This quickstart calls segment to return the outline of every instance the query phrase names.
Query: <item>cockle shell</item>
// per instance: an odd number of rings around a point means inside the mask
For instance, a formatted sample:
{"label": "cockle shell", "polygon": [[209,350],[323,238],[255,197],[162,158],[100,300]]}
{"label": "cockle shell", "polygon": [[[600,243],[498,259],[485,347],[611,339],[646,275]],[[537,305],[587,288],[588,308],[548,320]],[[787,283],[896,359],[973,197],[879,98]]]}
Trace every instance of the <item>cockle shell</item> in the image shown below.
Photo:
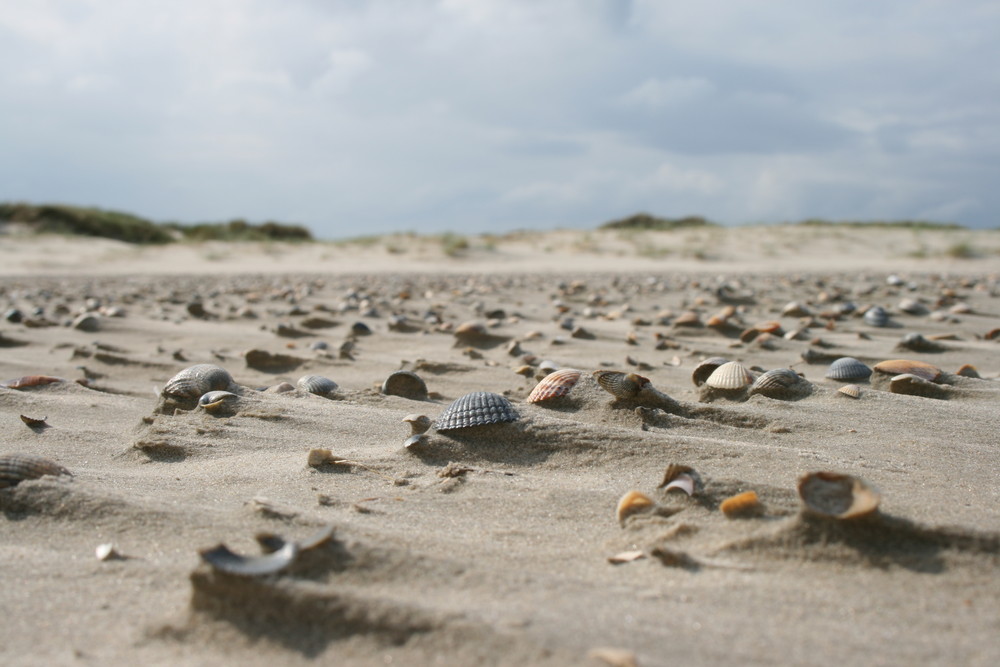
{"label": "cockle shell", "polygon": [[937,367],[925,362],[914,360],[896,359],[883,361],[875,365],[872,370],[883,375],[890,376],[894,376],[902,374],[909,374],[917,376],[933,382],[937,380],[943,372]]}
{"label": "cockle shell", "polygon": [[755,379],[753,375],[744,365],[737,361],[731,361],[721,365],[713,371],[711,375],[706,379],[705,384],[710,387],[717,389],[728,390],[737,390],[745,388],[751,385]]}
{"label": "cockle shell", "polygon": [[798,492],[809,513],[823,517],[837,519],[853,519],[869,515],[877,510],[880,500],[880,493],[865,481],[847,474],[823,471],[807,473],[798,481]]}
{"label": "cockle shell", "polygon": [[228,391],[212,391],[204,394],[199,398],[198,403],[199,406],[210,412],[214,412],[220,409],[227,404],[231,404],[240,398],[237,395]]}
{"label": "cockle shell", "polygon": [[0,488],[6,488],[15,486],[21,481],[40,478],[47,475],[72,475],[67,469],[51,460],[32,454],[24,454],[15,453],[0,456]]}
{"label": "cockle shell", "polygon": [[721,357],[711,357],[700,362],[696,367],[692,373],[692,381],[697,386],[701,386],[718,367],[728,362],[728,359]]}
{"label": "cockle shell", "polygon": [[760,394],[770,398],[782,399],[794,397],[803,394],[808,385],[805,380],[790,368],[780,368],[766,371],[754,381],[750,388],[750,394]]}
{"label": "cockle shell", "polygon": [[544,377],[535,387],[526,399],[528,403],[537,403],[566,396],[578,382],[581,376],[581,370],[567,368],[555,371]]}
{"label": "cockle shell", "polygon": [[593,371],[593,376],[601,387],[617,398],[633,398],[645,387],[650,384],[649,378],[633,373],[626,373],[618,371],[604,370]]}
{"label": "cockle shell", "polygon": [[479,391],[467,394],[457,399],[449,405],[436,421],[435,426],[438,431],[444,431],[492,424],[513,422],[519,420],[519,415],[506,397],[495,393]]}
{"label": "cockle shell", "polygon": [[655,507],[655,501],[646,495],[638,491],[632,490],[623,495],[617,504],[616,513],[617,520],[622,524],[630,516],[639,512],[648,511]]}
{"label": "cockle shell", "polygon": [[168,381],[161,392],[165,396],[182,399],[195,399],[210,391],[223,390],[229,389],[234,383],[232,378],[228,371],[218,366],[210,364],[197,364],[181,371]]}
{"label": "cockle shell", "polygon": [[889,321],[889,314],[883,307],[875,305],[866,310],[863,316],[865,323],[875,327],[883,327],[887,325]]}
{"label": "cockle shell", "polygon": [[859,398],[861,394],[861,389],[858,385],[854,384],[848,384],[841,387],[837,390],[839,394],[855,399]]}
{"label": "cockle shell", "polygon": [[300,377],[296,384],[298,389],[309,393],[321,396],[327,396],[338,389],[337,383],[326,377],[318,375],[307,375]]}
{"label": "cockle shell", "polygon": [[429,394],[425,381],[418,375],[412,371],[400,370],[390,374],[383,383],[381,388],[382,394],[399,396],[413,400],[426,400]]}
{"label": "cockle shell", "polygon": [[831,379],[839,381],[854,381],[867,379],[872,374],[872,369],[862,362],[855,358],[851,357],[841,357],[832,363],[827,372],[825,377]]}

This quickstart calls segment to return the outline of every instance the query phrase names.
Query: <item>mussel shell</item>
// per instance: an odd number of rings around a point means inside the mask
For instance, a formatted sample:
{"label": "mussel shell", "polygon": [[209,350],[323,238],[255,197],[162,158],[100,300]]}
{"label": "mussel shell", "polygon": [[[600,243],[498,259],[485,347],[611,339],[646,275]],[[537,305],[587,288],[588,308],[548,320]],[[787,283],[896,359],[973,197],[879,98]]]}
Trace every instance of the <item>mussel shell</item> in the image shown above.
{"label": "mussel shell", "polygon": [[697,386],[701,386],[718,367],[730,361],[722,357],[711,357],[700,362],[696,367],[692,373],[692,381]]}
{"label": "mussel shell", "polygon": [[32,454],[15,453],[0,456],[0,488],[5,488],[15,486],[21,481],[39,478],[46,475],[72,475],[67,469],[51,460]]}
{"label": "mussel shell", "polygon": [[544,377],[535,387],[527,398],[527,402],[536,403],[566,396],[578,382],[581,376],[581,370],[567,368],[555,371]]}
{"label": "mussel shell", "polygon": [[231,376],[227,370],[212,364],[198,364],[182,370],[167,382],[162,391],[162,395],[183,399],[195,399],[210,391],[225,390],[234,384]]}
{"label": "mussel shell", "polygon": [[889,321],[889,314],[882,306],[872,306],[864,312],[863,319],[867,325],[878,327],[883,327],[887,325]]}
{"label": "mussel shell", "polygon": [[425,381],[418,375],[412,371],[400,370],[392,373],[385,379],[382,385],[381,390],[383,394],[399,396],[413,400],[426,400],[428,397],[428,390]]}
{"label": "mussel shell", "polygon": [[507,398],[496,393],[479,391],[467,394],[453,401],[438,418],[435,423],[436,429],[442,431],[487,425],[491,424],[515,422],[519,419],[519,415]]}
{"label": "mussel shell", "polygon": [[650,384],[649,379],[634,373],[626,373],[618,371],[604,370],[593,371],[593,376],[601,387],[617,398],[631,398],[635,396],[645,387]]}
{"label": "mussel shell", "polygon": [[827,518],[840,519],[852,519],[869,515],[877,510],[880,500],[880,493],[865,481],[847,474],[820,471],[808,473],[799,479],[798,492],[809,513]]}
{"label": "mussel shell", "polygon": [[760,394],[770,398],[790,398],[801,394],[806,386],[805,380],[789,368],[779,368],[767,371],[758,377],[750,387],[750,394]]}
{"label": "mussel shell", "polygon": [[744,365],[737,361],[730,361],[717,367],[706,380],[705,384],[712,388],[726,390],[737,390],[745,388],[751,385],[755,380],[754,376]]}
{"label": "mussel shell", "polygon": [[825,376],[826,378],[841,381],[854,381],[867,379],[872,374],[872,369],[862,362],[855,358],[851,357],[841,357],[831,364]]}
{"label": "mussel shell", "polygon": [[299,378],[296,385],[298,389],[309,393],[321,396],[326,396],[334,392],[338,389],[337,383],[326,377],[318,375],[306,375]]}

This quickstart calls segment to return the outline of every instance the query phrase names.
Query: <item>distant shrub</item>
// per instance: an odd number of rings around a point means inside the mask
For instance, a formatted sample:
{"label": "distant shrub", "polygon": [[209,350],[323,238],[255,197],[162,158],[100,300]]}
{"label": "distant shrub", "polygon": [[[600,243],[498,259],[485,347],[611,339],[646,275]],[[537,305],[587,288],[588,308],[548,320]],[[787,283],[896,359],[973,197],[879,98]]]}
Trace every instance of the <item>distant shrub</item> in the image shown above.
{"label": "distant shrub", "polygon": [[980,253],[970,244],[966,242],[961,242],[949,246],[945,251],[945,255],[954,259],[973,259],[979,257]]}
{"label": "distant shrub", "polygon": [[647,213],[638,213],[627,217],[611,221],[600,225],[599,229],[640,230],[670,230],[682,228],[716,226],[714,223],[700,216],[690,216],[674,219],[658,217]]}
{"label": "distant shrub", "polygon": [[441,240],[442,248],[445,254],[450,257],[457,257],[462,255],[469,249],[470,245],[468,239],[464,236],[450,232],[441,235]]}
{"label": "distant shrub", "polygon": [[190,225],[171,223],[167,226],[181,233],[185,240],[196,241],[312,241],[313,237],[309,229],[300,225],[291,225],[269,221],[261,224],[253,224],[241,219],[236,219],[228,222],[218,223],[201,223]]}
{"label": "distant shrub", "polygon": [[168,243],[174,240],[168,230],[148,220],[129,214],[105,210],[64,205],[34,205],[23,203],[0,203],[0,220],[25,224],[36,232],[79,235],[114,239],[130,243],[145,244],[157,244]]}
{"label": "distant shrub", "polygon": [[922,230],[954,230],[967,229],[963,226],[955,223],[949,223],[929,221],[911,220],[887,221],[831,221],[823,219],[807,219],[794,224],[802,226],[833,226],[859,228],[898,228]]}

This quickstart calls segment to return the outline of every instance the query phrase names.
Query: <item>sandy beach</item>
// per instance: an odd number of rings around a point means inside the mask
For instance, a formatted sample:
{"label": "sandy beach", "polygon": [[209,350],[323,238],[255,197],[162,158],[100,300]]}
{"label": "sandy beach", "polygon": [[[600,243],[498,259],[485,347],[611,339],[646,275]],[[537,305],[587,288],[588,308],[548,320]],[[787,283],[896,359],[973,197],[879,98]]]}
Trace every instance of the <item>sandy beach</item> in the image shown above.
{"label": "sandy beach", "polygon": [[[0,483],[3,637],[0,661],[12,665],[403,664],[407,665],[1000,664],[1000,335],[1000,234],[993,232],[786,228],[629,233],[567,231],[474,238],[459,253],[408,235],[347,243],[132,246],[108,240],[22,235],[0,237]],[[797,489],[804,474],[843,473],[863,505],[866,485],[878,492],[878,506],[845,518],[822,513],[836,487],[828,478],[810,510]],[[692,381],[699,364],[715,357],[738,362],[751,382],[768,370],[792,368],[772,397],[743,385],[730,390]],[[412,442],[409,414],[439,420],[456,399],[488,391],[494,423],[437,430],[441,420]],[[220,367],[232,380],[215,387],[233,394],[205,407],[170,390],[172,377],[198,364]],[[549,368],[578,369],[564,396],[533,403],[527,399]],[[847,356],[870,368],[889,360],[915,361],[849,381],[826,378],[832,362]],[[35,477],[15,454],[39,456],[72,473]],[[384,381],[403,369],[427,388],[384,392]],[[329,378],[337,387],[320,396],[295,385],[308,374]],[[727,500],[750,490],[758,500],[729,515]],[[212,563],[202,555],[222,544],[239,556]],[[680,474],[690,489],[663,488]],[[330,450],[325,463],[308,460],[319,449]],[[857,384],[857,398],[838,391]]]}

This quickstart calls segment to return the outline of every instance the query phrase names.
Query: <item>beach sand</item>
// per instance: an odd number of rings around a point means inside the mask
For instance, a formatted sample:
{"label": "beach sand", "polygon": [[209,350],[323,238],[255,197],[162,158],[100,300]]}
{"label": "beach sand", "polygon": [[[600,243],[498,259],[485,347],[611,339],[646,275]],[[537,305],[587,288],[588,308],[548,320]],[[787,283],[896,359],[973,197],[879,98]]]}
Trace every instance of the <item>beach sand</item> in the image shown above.
{"label": "beach sand", "polygon": [[[5,664],[349,664],[353,665],[1000,664],[1000,341],[1000,290],[995,233],[776,228],[633,235],[560,231],[477,241],[452,257],[432,242],[405,236],[366,244],[129,246],[106,240],[21,236],[0,237],[0,306],[21,312],[0,325],[0,455],[35,454],[73,473],[26,480],[0,491],[1,661]],[[720,356],[762,370],[792,367],[807,388],[789,399],[719,394],[694,385],[691,374],[703,359]],[[831,360],[848,355],[870,366],[889,359],[921,360],[942,370],[933,398],[888,392],[887,378],[859,381],[860,397],[848,398],[825,376]],[[877,512],[849,520],[806,512],[796,486],[804,473],[840,472],[868,482],[882,494]],[[332,526],[332,536],[272,575],[244,576],[214,569],[198,554],[221,544],[247,557],[263,553],[254,536],[265,532],[302,545]],[[422,442],[407,448],[410,413],[436,418],[470,391],[506,396],[518,420],[452,431],[429,430]],[[235,399],[214,412],[162,398],[171,377],[198,363],[228,370]],[[583,371],[569,395],[548,403],[528,403],[543,362]],[[639,374],[653,389],[618,400],[595,382],[595,369]],[[430,393],[422,400],[381,393],[382,381],[400,369],[417,373]],[[338,384],[329,397],[272,388],[314,373]],[[659,488],[671,463],[692,468],[694,496]],[[732,519],[719,510],[724,500],[748,490],[760,498],[756,510]],[[618,520],[618,500],[634,489],[653,503]],[[889,311],[889,326],[872,327],[859,314],[873,304]],[[937,352],[898,348],[908,333],[920,333]],[[312,449],[329,449],[339,463],[309,466]],[[62,381],[15,388],[9,380],[46,375]],[[470,321],[483,325],[479,335],[456,336],[455,329]],[[698,313],[699,327],[675,324],[687,310]],[[267,367],[250,350],[284,356]],[[110,543],[116,555],[100,561],[95,550]],[[980,377],[957,375],[969,363]]]}

